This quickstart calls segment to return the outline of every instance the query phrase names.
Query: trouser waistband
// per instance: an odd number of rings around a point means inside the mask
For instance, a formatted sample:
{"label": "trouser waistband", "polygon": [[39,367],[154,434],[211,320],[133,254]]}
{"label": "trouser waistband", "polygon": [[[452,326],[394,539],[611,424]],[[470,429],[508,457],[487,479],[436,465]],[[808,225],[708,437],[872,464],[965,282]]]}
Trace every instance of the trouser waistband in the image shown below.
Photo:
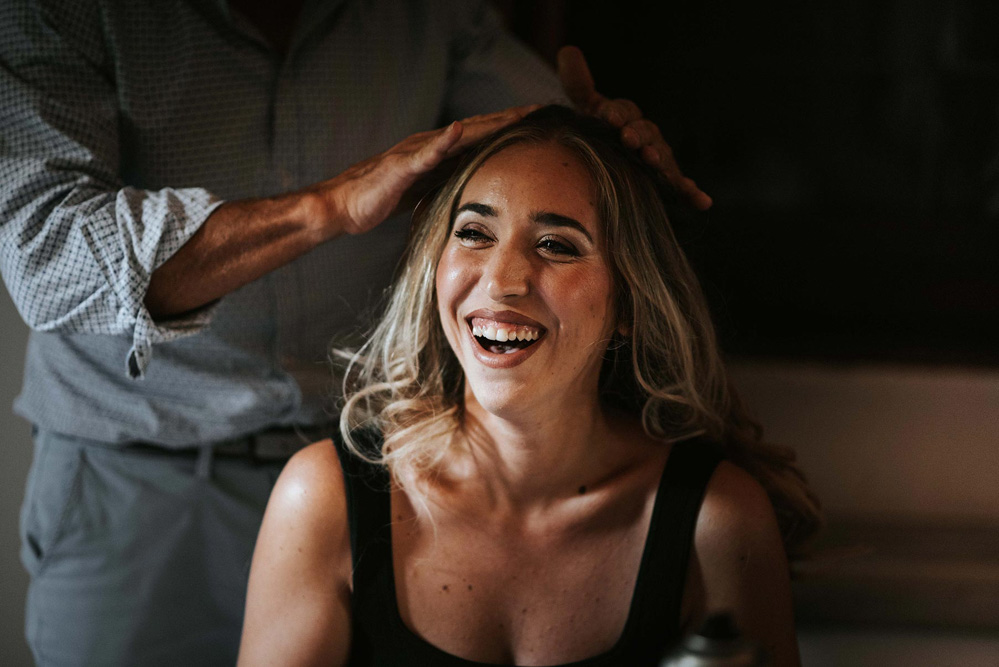
{"label": "trouser waistband", "polygon": [[215,455],[255,458],[261,460],[286,460],[300,450],[312,443],[332,436],[334,426],[328,424],[319,426],[304,426],[276,427],[242,437],[211,444]]}
{"label": "trouser waistband", "polygon": [[279,463],[287,461],[297,452],[312,443],[332,436],[334,427],[329,424],[318,426],[305,426],[275,427],[256,433],[236,438],[190,447],[170,448],[148,443],[130,443],[126,448],[135,451],[144,451],[161,455],[183,457],[196,459],[195,471],[198,476],[206,478],[211,475],[212,462],[214,458],[238,458],[260,463]]}

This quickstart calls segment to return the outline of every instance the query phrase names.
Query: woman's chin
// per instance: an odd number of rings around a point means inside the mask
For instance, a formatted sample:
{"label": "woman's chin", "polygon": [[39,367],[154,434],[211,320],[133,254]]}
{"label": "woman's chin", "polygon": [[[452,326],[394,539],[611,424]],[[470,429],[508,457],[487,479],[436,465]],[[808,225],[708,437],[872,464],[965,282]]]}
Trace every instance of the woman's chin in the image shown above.
{"label": "woman's chin", "polygon": [[493,381],[469,381],[467,401],[469,397],[484,411],[498,418],[515,421],[519,418],[534,412],[548,403],[548,397],[545,392],[538,391],[538,387],[533,387],[522,382],[491,380]]}

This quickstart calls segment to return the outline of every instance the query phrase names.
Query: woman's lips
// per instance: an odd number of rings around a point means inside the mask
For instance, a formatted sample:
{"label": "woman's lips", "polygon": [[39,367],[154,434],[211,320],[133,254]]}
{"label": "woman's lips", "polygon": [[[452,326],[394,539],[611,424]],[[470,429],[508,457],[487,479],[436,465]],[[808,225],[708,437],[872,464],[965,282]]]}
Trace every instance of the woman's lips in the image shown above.
{"label": "woman's lips", "polygon": [[465,315],[465,319],[469,321],[473,319],[480,318],[510,325],[522,325],[536,328],[544,331],[544,327],[537,321],[532,318],[517,312],[508,310],[497,311],[490,309],[478,309]]}
{"label": "woman's lips", "polygon": [[497,368],[508,368],[523,362],[535,352],[538,342],[544,337],[546,330],[537,321],[517,313],[480,310],[472,313],[466,319],[472,352],[476,359],[488,367]]}

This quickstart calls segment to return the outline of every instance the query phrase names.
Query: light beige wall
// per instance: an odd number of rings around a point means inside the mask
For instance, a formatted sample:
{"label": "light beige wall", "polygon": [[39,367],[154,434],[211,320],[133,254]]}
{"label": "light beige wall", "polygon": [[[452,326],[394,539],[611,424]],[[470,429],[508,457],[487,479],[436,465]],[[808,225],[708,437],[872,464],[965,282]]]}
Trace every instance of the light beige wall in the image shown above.
{"label": "light beige wall", "polygon": [[744,399],[762,421],[770,440],[795,446],[801,462],[830,515],[843,514],[879,515],[885,517],[996,522],[999,518],[999,370],[865,364],[833,365],[780,362],[740,361],[731,364],[732,376]]}

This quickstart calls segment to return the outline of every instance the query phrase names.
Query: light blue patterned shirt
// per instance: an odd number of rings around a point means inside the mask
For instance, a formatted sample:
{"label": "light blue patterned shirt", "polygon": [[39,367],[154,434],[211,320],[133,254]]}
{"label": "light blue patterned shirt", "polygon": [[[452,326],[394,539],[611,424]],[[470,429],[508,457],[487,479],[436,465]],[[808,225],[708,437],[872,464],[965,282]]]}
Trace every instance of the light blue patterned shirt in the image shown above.
{"label": "light blue patterned shirt", "polygon": [[15,411],[43,428],[106,442],[144,441],[179,447],[236,437],[276,425],[315,424],[330,420],[333,384],[325,357],[331,336],[359,335],[388,282],[406,240],[408,217],[390,219],[367,235],[337,239],[197,312],[171,321],[154,321],[142,303],[152,272],[183,246],[222,201],[281,193],[323,180],[417,132],[460,118],[517,104],[560,100],[555,75],[536,57],[501,31],[497,18],[481,2],[307,1],[286,58],[273,52],[253,27],[219,0],[4,0],[0,5],[0,270],[18,310],[31,328],[23,387]]}

